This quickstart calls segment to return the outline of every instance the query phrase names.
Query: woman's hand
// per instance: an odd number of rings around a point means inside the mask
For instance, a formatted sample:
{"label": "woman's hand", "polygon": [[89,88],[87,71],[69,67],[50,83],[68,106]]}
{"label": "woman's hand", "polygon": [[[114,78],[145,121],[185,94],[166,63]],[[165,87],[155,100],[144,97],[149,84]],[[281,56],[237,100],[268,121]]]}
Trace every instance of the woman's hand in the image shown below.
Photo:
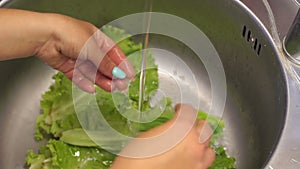
{"label": "woman's hand", "polygon": [[[1,43],[0,48],[0,60],[19,58],[35,55],[50,66],[62,72],[83,90],[91,93],[95,91],[94,83],[99,86],[108,91],[118,88],[122,89],[126,88],[126,81],[119,79],[116,83],[112,83],[113,76],[112,73],[113,69],[126,74],[126,78],[130,79],[134,77],[134,73],[133,68],[117,45],[93,25],[87,22],[79,20],[66,16],[58,14],[42,13],[10,9],[0,9],[0,21],[4,26],[0,26],[0,41],[5,43]],[[76,75],[74,73],[76,69]]]}
{"label": "woman's hand", "polygon": [[[112,169],[141,169],[139,168],[148,169],[206,169],[211,166],[215,158],[215,154],[213,150],[209,147],[210,137],[213,134],[209,126],[206,122],[202,120],[203,121],[196,121],[193,128],[189,132],[182,141],[170,150],[156,156],[151,157],[147,158],[132,158],[124,157],[120,156],[116,158],[111,168]],[[162,125],[152,129],[140,135],[139,138],[143,138],[152,137],[158,135],[163,132],[175,123],[176,117],[168,122]],[[188,114],[191,112],[196,111],[189,105],[177,105],[175,109],[176,113],[180,112]],[[133,141],[127,145],[123,151],[126,151],[126,149],[132,149],[136,148],[136,146],[133,139]],[[139,147],[139,151],[143,151],[143,149]],[[181,123],[185,123],[184,120],[179,122]],[[156,144],[156,146],[160,146],[160,144]],[[184,125],[186,124],[179,124]]]}

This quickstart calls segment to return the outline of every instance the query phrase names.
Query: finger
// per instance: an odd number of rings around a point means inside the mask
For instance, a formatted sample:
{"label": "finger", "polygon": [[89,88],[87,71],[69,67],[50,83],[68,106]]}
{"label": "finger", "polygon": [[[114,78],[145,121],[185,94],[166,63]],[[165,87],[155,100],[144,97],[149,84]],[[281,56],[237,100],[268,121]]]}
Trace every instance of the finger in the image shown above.
{"label": "finger", "polygon": [[102,60],[100,63],[100,67],[98,68],[101,73],[106,76],[112,79],[113,77],[112,72],[113,70],[116,66],[116,64],[106,55]]}
{"label": "finger", "polygon": [[178,113],[178,111],[181,107],[182,104],[176,104],[174,109],[176,113],[177,111]]}
{"label": "finger", "polygon": [[93,84],[90,80],[86,79],[86,77],[80,73],[78,74],[77,75],[78,70],[76,73],[77,74],[74,78],[74,74],[75,60],[70,59],[62,55],[61,56],[57,58],[61,58],[60,59],[56,64],[57,66],[53,67],[56,69],[62,72],[63,73],[73,82],[80,88],[85,91],[89,93],[94,93],[95,91]]}
{"label": "finger", "polygon": [[210,140],[213,134],[212,130],[210,126],[207,122],[203,120],[199,120],[196,125],[196,131],[198,132],[199,136],[199,142],[200,144],[204,144],[205,146],[209,146]]}
{"label": "finger", "polygon": [[205,151],[205,154],[203,158],[204,158],[203,161],[203,165],[206,167],[204,168],[209,168],[213,163],[215,160],[215,151],[213,149],[209,148],[208,147]]}
{"label": "finger", "polygon": [[117,45],[115,45],[108,53],[109,56],[114,63],[126,73],[127,77],[127,78],[131,79],[133,78],[135,74],[133,66],[130,63],[125,55]]}
{"label": "finger", "polygon": [[177,117],[173,119],[178,119],[180,121],[185,121],[189,123],[193,123],[193,125],[196,120],[197,114],[197,112],[191,105],[187,104],[177,104],[175,107],[175,117]]}
{"label": "finger", "polygon": [[86,62],[81,63],[79,67],[78,65],[78,68],[82,74],[92,82],[95,82],[96,86],[97,85],[106,91],[112,91],[114,88],[112,84],[112,83],[111,79],[108,78],[100,73],[97,69],[92,62],[88,61],[84,61]]}
{"label": "finger", "polygon": [[84,61],[80,63],[79,63],[77,67],[82,74],[91,81],[95,81],[95,77],[98,70],[97,69],[94,65],[94,64],[87,60],[85,61]]}
{"label": "finger", "polygon": [[56,66],[58,67],[53,67],[56,69],[60,71],[65,74],[67,74],[73,70],[75,66],[75,60],[69,59],[65,57],[62,57],[60,62],[62,62],[58,65]]}
{"label": "finger", "polygon": [[115,64],[119,67],[126,73],[127,77],[127,78],[131,79],[134,77],[135,73],[134,74],[134,69],[130,63],[125,55],[115,42],[110,39],[110,38],[100,31],[98,31],[95,35],[99,45],[102,51],[108,55]]}
{"label": "finger", "polygon": [[102,74],[98,72],[96,75],[95,84],[97,85],[106,91],[113,91],[115,89],[115,85],[113,84],[111,79],[108,78]]}
{"label": "finger", "polygon": [[126,79],[114,79],[113,82],[115,85],[115,87],[122,91],[125,91],[128,87],[128,83]]}
{"label": "finger", "polygon": [[95,91],[94,83],[92,82],[83,75],[79,70],[75,70],[75,72],[73,74],[71,79],[74,84],[75,84],[84,91],[88,92],[89,93],[94,93]]}

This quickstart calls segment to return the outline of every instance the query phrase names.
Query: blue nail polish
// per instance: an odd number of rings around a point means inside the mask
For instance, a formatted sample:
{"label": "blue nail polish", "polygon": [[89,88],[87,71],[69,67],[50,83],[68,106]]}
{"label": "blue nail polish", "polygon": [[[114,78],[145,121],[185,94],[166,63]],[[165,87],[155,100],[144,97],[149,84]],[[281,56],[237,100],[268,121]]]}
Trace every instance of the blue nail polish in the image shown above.
{"label": "blue nail polish", "polygon": [[114,67],[112,71],[112,75],[117,78],[119,79],[123,79],[126,78],[126,74],[123,72],[125,71],[123,71],[119,68],[118,67]]}

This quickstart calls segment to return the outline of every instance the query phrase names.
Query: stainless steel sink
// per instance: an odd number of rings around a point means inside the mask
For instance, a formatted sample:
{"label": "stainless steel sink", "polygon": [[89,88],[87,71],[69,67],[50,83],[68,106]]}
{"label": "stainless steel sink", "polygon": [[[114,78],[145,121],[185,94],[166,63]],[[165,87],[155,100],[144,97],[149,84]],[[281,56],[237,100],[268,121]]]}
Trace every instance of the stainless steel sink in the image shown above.
{"label": "stainless steel sink", "polygon": [[[290,165],[289,161],[292,157],[290,148],[294,146],[294,151],[300,151],[300,143],[295,142],[296,137],[291,136],[291,134],[297,135],[295,128],[300,125],[296,125],[294,119],[300,111],[298,103],[300,98],[300,94],[297,82],[293,79],[294,75],[288,69],[289,62],[284,59],[283,55],[274,42],[273,38],[263,24],[244,4],[237,0],[229,1],[214,1],[210,0],[192,1],[182,1],[176,0],[170,1],[162,0],[153,3],[153,11],[172,14],[188,20],[204,32],[210,40],[219,54],[225,71],[227,84],[227,93],[226,104],[223,116],[226,125],[224,142],[228,149],[229,154],[237,158],[237,169],[246,169],[267,168],[271,169],[298,168],[294,165]],[[55,72],[35,58],[29,58],[0,62],[0,75],[1,79],[0,88],[2,96],[0,100],[0,125],[1,129],[0,136],[0,150],[1,154],[0,163],[0,168],[23,168],[27,149],[37,149],[38,145],[33,139],[35,119],[39,112],[39,101],[41,95],[51,83],[51,75]],[[41,0],[37,1],[31,0],[24,1],[18,0],[5,3],[6,7],[25,9],[46,12],[56,12],[89,21],[100,27],[100,26],[120,17],[130,14],[144,11],[143,1],[123,1],[113,0],[109,1],[92,0],[88,1],[78,0]],[[208,105],[211,101],[211,87],[207,72],[200,59],[186,46],[182,42],[166,37],[158,35],[152,35],[150,43],[151,47],[164,49],[172,52],[181,58],[197,76],[197,81],[201,87],[199,92],[207,95],[201,101]],[[165,61],[158,62],[159,67],[170,64]],[[300,154],[296,153],[293,160],[299,160]],[[284,154],[283,160],[279,159]]]}

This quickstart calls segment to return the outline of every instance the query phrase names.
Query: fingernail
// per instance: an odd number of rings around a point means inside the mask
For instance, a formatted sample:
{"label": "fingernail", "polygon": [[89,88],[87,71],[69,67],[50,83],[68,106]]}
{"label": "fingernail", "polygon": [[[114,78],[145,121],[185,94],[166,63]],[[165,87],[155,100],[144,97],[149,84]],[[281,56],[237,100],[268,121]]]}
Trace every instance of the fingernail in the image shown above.
{"label": "fingernail", "polygon": [[114,67],[112,71],[112,75],[117,78],[119,79],[123,79],[126,78],[126,74],[119,68],[118,67]]}

